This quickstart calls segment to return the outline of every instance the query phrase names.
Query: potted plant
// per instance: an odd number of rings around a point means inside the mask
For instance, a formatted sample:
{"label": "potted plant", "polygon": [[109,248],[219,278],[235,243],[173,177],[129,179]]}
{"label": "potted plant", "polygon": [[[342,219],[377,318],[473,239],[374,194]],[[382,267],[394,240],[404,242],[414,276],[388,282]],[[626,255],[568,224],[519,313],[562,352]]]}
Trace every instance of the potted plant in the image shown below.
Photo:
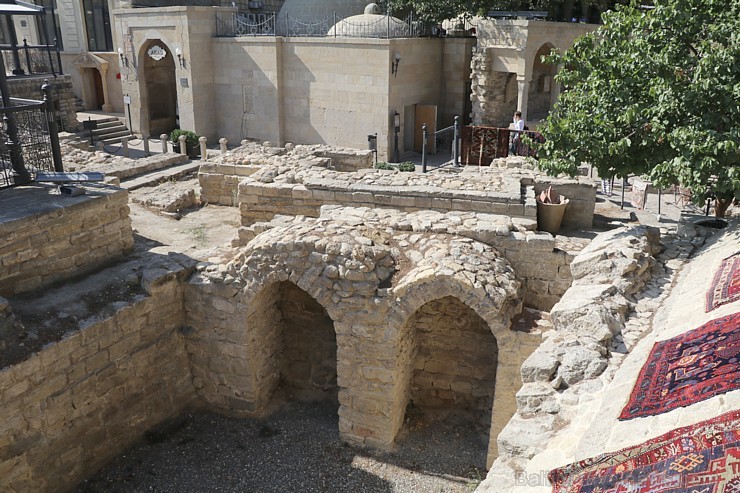
{"label": "potted plant", "polygon": [[537,216],[538,230],[555,234],[559,231],[565,211],[569,202],[569,199],[556,194],[551,186],[536,196],[537,210]]}
{"label": "potted plant", "polygon": [[175,152],[180,152],[179,137],[184,134],[186,138],[187,153],[189,157],[193,158],[199,156],[199,137],[195,132],[187,130],[176,129],[171,132],[170,137]]}

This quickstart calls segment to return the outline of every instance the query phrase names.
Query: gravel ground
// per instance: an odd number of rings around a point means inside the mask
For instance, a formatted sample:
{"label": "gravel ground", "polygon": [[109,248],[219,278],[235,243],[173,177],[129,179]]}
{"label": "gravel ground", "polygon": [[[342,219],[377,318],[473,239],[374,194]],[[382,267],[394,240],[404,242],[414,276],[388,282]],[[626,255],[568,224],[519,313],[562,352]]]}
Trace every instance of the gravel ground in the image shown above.
{"label": "gravel ground", "polygon": [[395,451],[387,453],[378,453],[344,444],[338,440],[336,406],[328,403],[307,403],[291,402],[266,419],[235,419],[213,414],[188,414],[160,429],[147,433],[144,441],[115,459],[104,469],[78,487],[76,493],[111,492],[220,492],[265,493],[272,492],[435,493],[472,492],[485,476],[486,433],[461,417],[449,416],[432,420],[419,414],[410,418]]}

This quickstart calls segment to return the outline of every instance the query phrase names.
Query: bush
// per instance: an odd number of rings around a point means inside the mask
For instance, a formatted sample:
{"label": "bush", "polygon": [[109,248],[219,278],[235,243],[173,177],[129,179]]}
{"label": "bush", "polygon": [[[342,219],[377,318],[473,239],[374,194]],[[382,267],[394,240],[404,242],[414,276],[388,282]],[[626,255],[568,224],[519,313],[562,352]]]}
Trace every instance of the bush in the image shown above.
{"label": "bush", "polygon": [[170,133],[170,138],[173,143],[173,148],[179,152],[179,137],[183,134],[186,138],[186,143],[188,154],[192,156],[197,155],[199,147],[199,136],[194,132],[189,130],[175,129]]}
{"label": "bush", "polygon": [[374,165],[374,169],[387,170],[398,170],[402,172],[415,172],[415,165],[410,162],[405,162],[398,164],[393,164],[384,162],[380,162]]}
{"label": "bush", "polygon": [[375,170],[376,169],[385,170],[392,170],[396,168],[392,165],[388,163],[384,162],[379,162],[374,165]]}

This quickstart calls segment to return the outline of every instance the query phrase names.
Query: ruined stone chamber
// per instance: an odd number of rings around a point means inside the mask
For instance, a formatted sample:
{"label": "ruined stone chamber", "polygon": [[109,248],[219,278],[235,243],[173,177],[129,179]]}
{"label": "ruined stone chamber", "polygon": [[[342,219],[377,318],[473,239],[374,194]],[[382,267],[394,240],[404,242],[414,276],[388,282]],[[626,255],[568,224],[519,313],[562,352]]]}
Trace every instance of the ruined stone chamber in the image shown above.
{"label": "ruined stone chamber", "polygon": [[340,435],[347,442],[390,448],[401,429],[409,406],[417,410],[457,410],[480,422],[489,435],[488,465],[496,457],[496,436],[514,412],[519,365],[537,344],[538,335],[510,330],[512,317],[522,310],[522,288],[508,260],[489,245],[457,234],[442,223],[453,221],[438,212],[433,221],[396,211],[324,206],[320,218],[284,218],[253,238],[227,266],[201,264],[185,289],[189,326],[186,341],[198,396],[210,405],[227,413],[260,413],[278,392],[289,397],[333,400],[337,403]]}

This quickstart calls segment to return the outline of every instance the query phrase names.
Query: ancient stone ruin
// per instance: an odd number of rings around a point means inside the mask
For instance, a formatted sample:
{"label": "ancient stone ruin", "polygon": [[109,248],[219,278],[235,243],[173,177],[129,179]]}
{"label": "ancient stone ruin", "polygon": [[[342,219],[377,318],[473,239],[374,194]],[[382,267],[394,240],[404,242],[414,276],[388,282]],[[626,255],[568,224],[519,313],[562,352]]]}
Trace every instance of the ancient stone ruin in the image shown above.
{"label": "ancient stone ruin", "polygon": [[[490,168],[441,171],[425,175],[373,169],[369,152],[308,146],[277,147],[248,144],[199,165],[200,202],[238,208],[241,226],[233,230],[233,241],[204,259],[177,253],[160,253],[143,238],[134,239],[129,213],[126,171],[107,184],[89,185],[87,195],[64,199],[40,184],[0,192],[1,229],[6,240],[0,252],[0,329],[4,367],[0,373],[0,475],[10,491],[55,491],[72,488],[157,424],[194,406],[238,416],[263,415],[277,391],[296,399],[324,400],[335,406],[339,432],[345,443],[391,450],[410,412],[456,412],[483,429],[488,443],[486,463],[492,472],[481,491],[508,491],[533,457],[544,453],[561,430],[577,419],[579,402],[608,385],[620,363],[642,337],[645,317],[657,308],[640,300],[662,296],[689,253],[704,241],[698,231],[661,239],[657,228],[623,227],[596,235],[590,230],[596,198],[595,185],[585,178],[573,180],[546,178],[520,158],[496,161]],[[534,195],[552,184],[571,199],[561,235],[538,232]],[[152,170],[174,158],[170,153],[141,164]],[[150,191],[148,206],[172,214]],[[89,163],[80,158],[79,169],[93,169],[106,163]]]}

